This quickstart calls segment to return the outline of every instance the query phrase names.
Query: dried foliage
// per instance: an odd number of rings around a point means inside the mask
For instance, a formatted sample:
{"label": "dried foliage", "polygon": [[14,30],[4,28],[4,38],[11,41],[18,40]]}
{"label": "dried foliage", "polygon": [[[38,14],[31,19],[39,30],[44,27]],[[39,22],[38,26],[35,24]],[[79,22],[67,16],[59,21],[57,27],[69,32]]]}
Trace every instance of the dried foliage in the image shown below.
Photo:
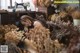
{"label": "dried foliage", "polygon": [[51,39],[49,33],[50,35],[49,29],[47,29],[44,27],[35,27],[29,31],[29,36],[26,35],[29,40],[33,40],[33,41],[36,45],[36,47],[38,51],[38,53],[52,53],[53,49],[53,43]]}
{"label": "dried foliage", "polygon": [[50,16],[50,20],[54,22],[59,23],[63,22],[68,23],[70,22],[70,25],[73,21],[73,19],[71,15],[68,15],[70,14],[64,11],[62,11],[58,14],[54,14]]}
{"label": "dried foliage", "polygon": [[51,15],[49,19],[54,22],[55,22],[58,17],[58,14],[53,14],[55,15]]}
{"label": "dried foliage", "polygon": [[[80,29],[80,27],[76,27],[72,25],[68,25],[67,26],[61,23],[61,24],[53,24],[53,23],[50,24],[49,22],[50,25],[49,25],[51,27],[52,30],[51,30],[51,38],[52,40],[58,39],[59,42],[59,44],[63,44],[64,47],[61,48],[61,53],[65,53],[66,52],[66,53],[80,53],[80,30],[79,29]],[[60,51],[58,52],[59,53]],[[66,48],[64,49],[64,48]],[[58,46],[58,45],[57,46]]]}
{"label": "dried foliage", "polygon": [[14,30],[15,31],[11,31],[5,34],[5,40],[9,42],[14,42],[12,43],[18,44],[20,40],[23,35],[23,32],[22,31],[18,31]]}
{"label": "dried foliage", "polygon": [[16,30],[20,29],[16,27],[18,26],[16,26],[12,24],[13,25],[1,25],[0,27],[0,31],[4,31],[2,32],[6,33],[13,30]]}
{"label": "dried foliage", "polygon": [[6,33],[13,30],[17,30],[18,28],[14,25],[0,25],[0,44],[3,44],[5,41],[4,36],[5,38],[5,33]]}
{"label": "dried foliage", "polygon": [[[20,38],[23,34],[23,32],[21,31],[16,31],[18,30],[17,26],[13,25],[0,25],[0,44],[5,44],[9,46],[8,50],[9,48],[9,52],[7,53],[22,53],[21,49],[20,48],[16,46],[17,42],[18,42],[20,41],[16,38]],[[14,40],[13,38],[14,36]]]}

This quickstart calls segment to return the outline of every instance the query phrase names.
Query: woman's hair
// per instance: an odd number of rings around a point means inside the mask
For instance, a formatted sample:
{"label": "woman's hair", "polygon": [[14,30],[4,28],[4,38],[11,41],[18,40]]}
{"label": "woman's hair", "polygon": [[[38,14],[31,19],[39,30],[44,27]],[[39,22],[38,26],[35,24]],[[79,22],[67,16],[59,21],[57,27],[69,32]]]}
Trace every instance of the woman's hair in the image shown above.
{"label": "woman's hair", "polygon": [[33,18],[32,17],[27,15],[23,15],[23,17],[22,15],[20,19],[24,21],[28,19],[32,22],[33,22]]}
{"label": "woman's hair", "polygon": [[33,27],[33,23],[34,19],[30,16],[26,15],[22,15],[24,16],[21,16],[21,19],[22,21],[29,20],[31,21],[31,26],[27,27],[29,28],[32,28]]}

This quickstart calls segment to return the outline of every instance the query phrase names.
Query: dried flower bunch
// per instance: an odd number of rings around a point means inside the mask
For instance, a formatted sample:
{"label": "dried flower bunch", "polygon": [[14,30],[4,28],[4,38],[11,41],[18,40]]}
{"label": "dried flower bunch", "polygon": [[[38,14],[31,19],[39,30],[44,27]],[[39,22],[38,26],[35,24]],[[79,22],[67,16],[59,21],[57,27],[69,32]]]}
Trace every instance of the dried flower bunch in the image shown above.
{"label": "dried flower bunch", "polygon": [[69,45],[67,49],[68,49],[68,53],[80,53],[80,34],[79,27],[72,27],[70,30],[71,34],[70,32],[69,41]]}
{"label": "dried flower bunch", "polygon": [[6,41],[15,43],[17,45],[21,39],[23,35],[24,32],[22,31],[18,31],[15,30],[11,31],[5,34],[5,39]]}
{"label": "dried flower bunch", "polygon": [[[56,32],[57,33],[53,34],[53,37],[56,37],[61,45],[61,43],[65,46],[67,47],[63,47],[65,48],[67,49],[65,49],[67,53],[73,53],[75,50],[75,53],[79,53],[80,49],[79,47],[80,45],[79,46],[80,42],[80,34],[79,27],[75,27],[71,25],[67,26],[61,25],[56,25],[61,29],[56,30],[58,29],[54,29],[52,33]],[[64,52],[63,51],[63,53],[64,53]],[[63,49],[63,48],[62,48],[62,49]]]}
{"label": "dried flower bunch", "polygon": [[[66,52],[66,53],[73,53],[74,51],[76,51],[76,53],[79,53],[80,48],[78,47],[80,43],[80,40],[79,39],[80,39],[80,30],[79,29],[80,29],[80,27],[78,26],[76,27],[72,25],[65,25],[61,22],[60,23],[49,22],[47,23],[49,25],[50,33],[51,34],[51,38],[53,40],[55,47],[57,47],[58,50],[59,50],[59,48],[60,48],[61,51],[57,52],[58,53],[62,51],[62,53],[65,53]],[[57,40],[57,44],[56,44],[55,40]],[[57,46],[59,46],[60,44],[61,48],[60,47],[57,47]],[[58,45],[56,46],[56,45]],[[77,47],[77,48],[76,47]],[[73,49],[74,48],[74,49]]]}
{"label": "dried flower bunch", "polygon": [[[53,42],[50,37],[50,34],[49,29],[44,28],[46,27],[38,27],[40,26],[36,27],[36,25],[34,28],[29,31],[29,36],[26,35],[29,40],[33,40],[33,42],[34,42],[37,49],[38,53],[52,53],[53,49]],[[37,25],[38,25],[38,24],[37,23]]]}
{"label": "dried flower bunch", "polygon": [[16,26],[12,24],[13,25],[1,25],[0,27],[0,31],[4,31],[4,33],[6,33],[13,30],[17,30],[20,29],[16,27],[18,26]]}
{"label": "dried flower bunch", "polygon": [[58,14],[53,14],[55,15],[51,15],[51,17],[49,19],[54,22],[55,22],[58,17]]}
{"label": "dried flower bunch", "polygon": [[10,31],[19,29],[16,27],[18,26],[12,25],[0,25],[0,44],[1,44],[6,41],[4,41],[5,39],[5,34],[9,32]]}
{"label": "dried flower bunch", "polygon": [[[55,23],[62,24],[63,23],[64,25],[72,24],[73,23],[73,19],[71,15],[69,15],[67,12],[63,11],[60,12],[59,14],[54,14],[51,16],[51,21],[55,22]],[[61,22],[63,22],[61,23]]]}

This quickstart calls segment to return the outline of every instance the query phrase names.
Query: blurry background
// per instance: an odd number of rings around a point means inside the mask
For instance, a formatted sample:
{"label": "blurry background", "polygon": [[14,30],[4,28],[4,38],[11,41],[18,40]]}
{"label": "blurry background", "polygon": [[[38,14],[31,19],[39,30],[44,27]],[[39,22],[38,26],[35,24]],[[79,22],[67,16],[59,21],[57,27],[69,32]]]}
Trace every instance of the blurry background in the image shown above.
{"label": "blurry background", "polygon": [[[11,7],[15,6],[15,2],[19,3],[23,3],[30,2],[30,5],[32,5],[31,9],[32,7],[32,10],[34,6],[33,1],[35,4],[37,0],[0,0],[0,9],[10,9],[7,7]],[[59,6],[62,8],[63,8],[67,6],[79,7],[79,4],[63,4]],[[67,0],[68,1],[80,1],[78,0]],[[52,1],[56,1],[58,0],[54,0]],[[65,0],[61,0],[61,1],[65,1]],[[60,0],[59,0],[59,1],[60,1]]]}

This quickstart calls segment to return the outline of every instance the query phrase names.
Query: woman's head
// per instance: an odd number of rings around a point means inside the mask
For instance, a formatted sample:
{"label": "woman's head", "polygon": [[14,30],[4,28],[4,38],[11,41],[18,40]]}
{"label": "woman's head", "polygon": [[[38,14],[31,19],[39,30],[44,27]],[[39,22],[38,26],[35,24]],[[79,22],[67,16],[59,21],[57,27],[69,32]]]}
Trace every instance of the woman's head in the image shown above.
{"label": "woman's head", "polygon": [[27,27],[32,25],[33,21],[32,17],[31,17],[27,15],[23,15],[21,18],[21,22],[24,26],[28,26]]}

